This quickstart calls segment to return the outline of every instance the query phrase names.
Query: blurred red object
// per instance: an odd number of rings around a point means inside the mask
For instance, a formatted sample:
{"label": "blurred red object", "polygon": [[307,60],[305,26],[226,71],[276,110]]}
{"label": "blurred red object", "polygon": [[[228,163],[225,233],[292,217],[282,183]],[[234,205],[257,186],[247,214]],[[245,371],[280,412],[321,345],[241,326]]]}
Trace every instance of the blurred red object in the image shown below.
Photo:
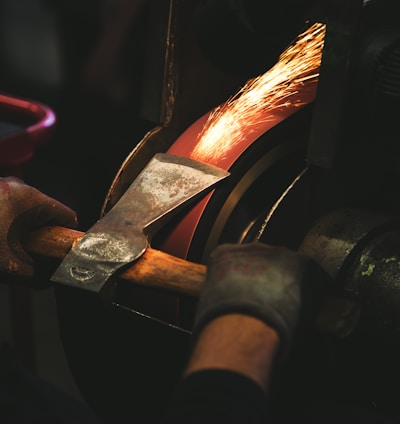
{"label": "blurred red object", "polygon": [[0,168],[12,169],[20,166],[30,160],[33,156],[36,148],[48,141],[52,135],[56,122],[56,116],[52,109],[42,103],[26,99],[0,94]]}

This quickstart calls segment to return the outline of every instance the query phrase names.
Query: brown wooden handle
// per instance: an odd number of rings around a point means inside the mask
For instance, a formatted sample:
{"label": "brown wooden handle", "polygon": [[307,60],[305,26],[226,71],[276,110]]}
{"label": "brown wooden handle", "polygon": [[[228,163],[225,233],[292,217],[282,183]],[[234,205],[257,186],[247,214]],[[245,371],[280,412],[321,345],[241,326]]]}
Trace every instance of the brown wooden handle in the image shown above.
{"label": "brown wooden handle", "polygon": [[[123,280],[139,285],[167,290],[183,294],[194,296],[198,296],[204,281],[206,270],[205,266],[178,258],[164,252],[149,247],[141,257],[130,267],[118,274],[117,278]],[[62,227],[55,226],[53,227],[43,227],[35,231],[30,233],[23,243],[26,250],[32,254],[37,256],[62,260],[65,256],[85,233],[79,231]]]}
{"label": "brown wooden handle", "polygon": [[[118,279],[138,285],[166,290],[179,294],[183,294],[198,297],[205,278],[206,266],[181,259],[161,251],[149,247],[137,261],[127,269],[117,275]],[[62,260],[72,247],[77,243],[84,233],[76,230],[56,226],[54,227],[44,227],[29,234],[23,244],[27,251],[40,257],[58,259]],[[357,305],[350,300],[327,298],[324,302],[315,322],[315,326],[319,331],[341,337],[352,332],[356,324],[358,313]]]}

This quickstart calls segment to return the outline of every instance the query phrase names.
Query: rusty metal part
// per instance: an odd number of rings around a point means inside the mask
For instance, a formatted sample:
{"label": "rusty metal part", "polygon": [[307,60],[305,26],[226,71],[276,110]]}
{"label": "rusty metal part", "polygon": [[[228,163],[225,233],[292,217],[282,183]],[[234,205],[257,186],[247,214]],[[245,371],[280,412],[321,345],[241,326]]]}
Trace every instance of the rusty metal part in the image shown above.
{"label": "rusty metal part", "polygon": [[116,271],[131,263],[142,256],[149,244],[149,237],[168,219],[186,206],[189,201],[194,199],[209,190],[217,183],[227,177],[229,173],[216,167],[189,159],[177,156],[160,153],[155,155],[145,168],[134,181],[118,202],[106,215],[91,227],[64,259],[52,277],[52,281],[94,292],[100,292]]}
{"label": "rusty metal part", "polygon": [[349,208],[342,208],[330,212],[317,221],[305,237],[299,249],[306,254],[314,258],[333,279],[339,278],[339,274],[343,269],[345,262],[356,247],[361,246],[365,239],[369,237],[377,231],[399,221],[399,217],[394,217],[379,213]]}
{"label": "rusty metal part", "polygon": [[361,306],[360,328],[372,337],[379,338],[393,344],[399,344],[398,337],[400,329],[400,290],[399,286],[400,278],[400,221],[396,226],[376,235],[359,250],[352,260],[345,272],[345,292],[356,300]]}
{"label": "rusty metal part", "polygon": [[338,339],[343,339],[351,335],[354,330],[358,325],[360,317],[360,308],[358,304],[352,300],[339,297],[330,296],[322,299],[319,306],[319,310],[314,323],[314,327],[317,332],[324,334],[328,334]]}
{"label": "rusty metal part", "polygon": [[[344,332],[348,335],[357,328],[364,328],[370,336],[387,336],[387,340],[394,341],[398,338],[392,335],[400,330],[400,290],[399,286],[400,276],[400,217],[377,212],[346,208],[342,208],[330,212],[318,220],[305,237],[299,249],[303,253],[313,258],[336,282],[338,298],[337,303],[338,307],[345,315],[341,325]],[[324,317],[320,316],[322,328],[339,324],[337,311],[333,316],[326,313]]]}

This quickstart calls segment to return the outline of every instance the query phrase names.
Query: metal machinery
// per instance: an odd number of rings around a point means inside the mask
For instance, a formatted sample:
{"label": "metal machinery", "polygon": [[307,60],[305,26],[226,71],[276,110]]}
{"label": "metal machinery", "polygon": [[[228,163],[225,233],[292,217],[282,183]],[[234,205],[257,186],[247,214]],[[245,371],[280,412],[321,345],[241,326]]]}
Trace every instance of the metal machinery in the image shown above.
{"label": "metal machinery", "polygon": [[[326,306],[314,333],[306,336],[295,348],[286,370],[280,375],[272,394],[274,412],[287,419],[328,399],[333,405],[351,404],[399,418],[395,387],[398,375],[398,351],[400,259],[400,201],[398,189],[400,151],[396,118],[400,110],[400,30],[395,11],[395,1],[343,1],[326,3],[326,8],[311,16],[327,21],[327,31],[316,98],[307,101],[304,107],[279,119],[264,132],[245,135],[247,145],[239,152],[229,149],[226,153],[232,178],[209,196],[206,202],[180,214],[152,239],[152,246],[194,262],[204,263],[210,251],[221,242],[245,242],[258,237],[262,242],[288,245],[313,255],[335,279],[337,290]],[[88,294],[76,293],[66,288],[56,288],[62,341],[75,378],[89,404],[110,420],[120,417],[158,414],[180,374],[190,347],[190,329],[197,299],[148,289],[120,286],[117,301],[108,309]],[[154,40],[164,40],[158,47],[162,61],[153,64],[153,83],[163,101],[147,98],[144,110],[156,113],[159,124],[140,141],[123,163],[106,196],[102,214],[110,210],[155,152],[169,152],[185,156],[211,110],[220,104],[243,83],[214,68],[202,54],[195,42],[189,25],[192,7],[173,1],[157,10],[158,22],[165,20],[154,34]]]}

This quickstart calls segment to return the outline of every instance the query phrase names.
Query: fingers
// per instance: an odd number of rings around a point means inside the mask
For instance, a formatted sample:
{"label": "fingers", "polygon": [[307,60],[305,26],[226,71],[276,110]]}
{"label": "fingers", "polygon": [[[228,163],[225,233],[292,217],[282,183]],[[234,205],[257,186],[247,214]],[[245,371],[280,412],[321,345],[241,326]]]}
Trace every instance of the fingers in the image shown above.
{"label": "fingers", "polygon": [[1,251],[0,264],[0,269],[4,272],[15,277],[32,277],[34,274],[34,262],[23,248],[21,243],[23,238],[32,230],[45,226],[63,226],[69,228],[77,228],[77,217],[75,212],[71,208],[39,191],[37,189],[26,184],[17,177],[8,177],[4,178],[0,178],[0,247]]}

